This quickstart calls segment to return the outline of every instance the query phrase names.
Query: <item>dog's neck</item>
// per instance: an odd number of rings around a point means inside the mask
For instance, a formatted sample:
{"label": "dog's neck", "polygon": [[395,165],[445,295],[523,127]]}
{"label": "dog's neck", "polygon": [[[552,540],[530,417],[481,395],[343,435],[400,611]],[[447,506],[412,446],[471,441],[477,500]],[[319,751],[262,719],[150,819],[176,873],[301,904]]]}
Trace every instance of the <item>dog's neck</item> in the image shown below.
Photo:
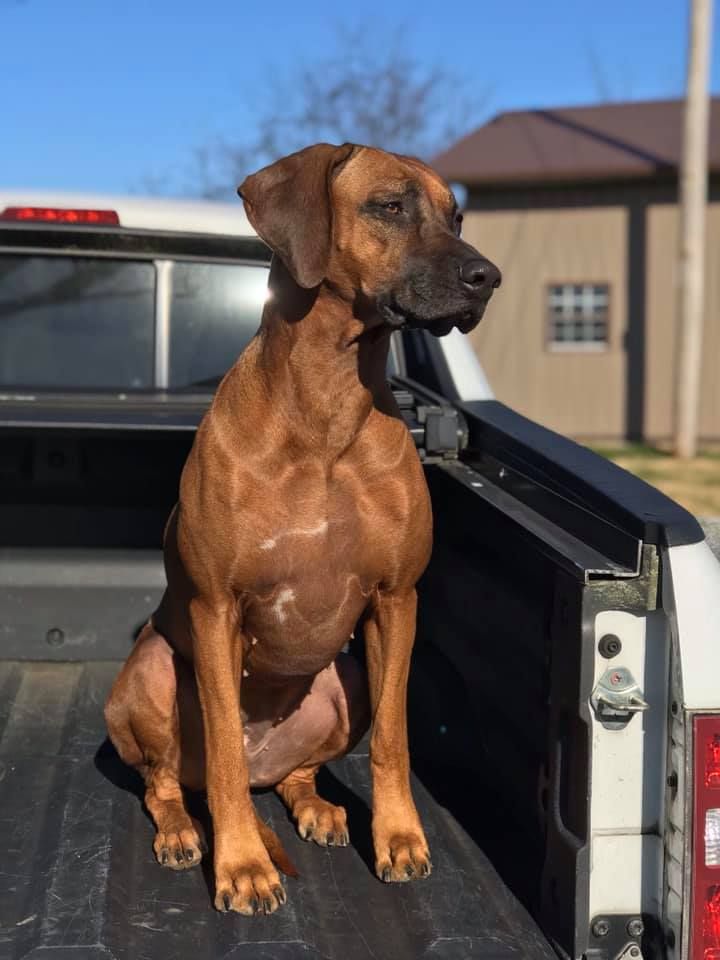
{"label": "dog's neck", "polygon": [[271,402],[285,412],[288,426],[297,425],[297,432],[310,443],[314,441],[332,457],[348,447],[374,409],[393,414],[392,394],[387,384],[386,369],[390,331],[378,325],[371,329],[354,314],[353,306],[324,284],[311,291],[298,286],[278,259],[273,262],[269,284],[270,294],[264,310],[256,355],[257,373]]}

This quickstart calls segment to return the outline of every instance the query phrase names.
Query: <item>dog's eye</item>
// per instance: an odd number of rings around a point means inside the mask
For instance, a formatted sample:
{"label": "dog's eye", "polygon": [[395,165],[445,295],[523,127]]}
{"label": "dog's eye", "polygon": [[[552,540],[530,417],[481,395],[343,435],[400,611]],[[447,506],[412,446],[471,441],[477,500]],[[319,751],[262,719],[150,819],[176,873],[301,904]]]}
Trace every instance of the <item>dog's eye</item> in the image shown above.
{"label": "dog's eye", "polygon": [[394,200],[382,203],[383,208],[390,213],[396,215],[402,213],[404,209],[403,204],[399,201]]}
{"label": "dog's eye", "polygon": [[460,237],[463,220],[464,219],[462,214],[458,213],[455,218],[455,231],[458,237],[459,235]]}

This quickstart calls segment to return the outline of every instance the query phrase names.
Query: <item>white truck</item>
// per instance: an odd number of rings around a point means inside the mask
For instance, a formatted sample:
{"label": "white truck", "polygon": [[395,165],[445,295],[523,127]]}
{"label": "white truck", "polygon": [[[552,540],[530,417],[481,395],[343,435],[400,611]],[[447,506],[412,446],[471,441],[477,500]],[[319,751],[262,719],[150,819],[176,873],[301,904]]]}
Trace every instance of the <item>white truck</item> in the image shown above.
{"label": "white truck", "polygon": [[[720,568],[696,519],[649,485],[496,401],[470,345],[457,331],[439,341],[417,330],[395,335],[388,375],[425,467],[436,519],[434,556],[419,589],[418,633],[408,696],[416,796],[437,867],[427,883],[388,887],[374,879],[370,859],[366,744],[326,773],[324,790],[348,808],[352,848],[326,851],[301,844],[273,794],[258,797],[259,810],[281,836],[302,874],[289,888],[289,904],[275,916],[252,919],[213,913],[209,872],[168,875],[155,865],[137,781],[104,740],[102,706],[109,685],[163,587],[161,536],[191,439],[217,382],[258,327],[270,254],[251,229],[240,206],[119,197],[0,191],[0,848],[0,958],[344,958],[379,958],[651,960],[720,960]],[[502,322],[500,301],[484,322]]]}

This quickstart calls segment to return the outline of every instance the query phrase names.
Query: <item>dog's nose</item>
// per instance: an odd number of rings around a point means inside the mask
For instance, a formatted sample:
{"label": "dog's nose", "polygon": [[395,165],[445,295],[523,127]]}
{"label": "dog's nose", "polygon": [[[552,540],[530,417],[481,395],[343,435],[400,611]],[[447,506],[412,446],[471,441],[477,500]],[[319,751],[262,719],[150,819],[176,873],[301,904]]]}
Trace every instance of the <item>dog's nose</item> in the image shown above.
{"label": "dog's nose", "polygon": [[486,258],[474,258],[464,262],[460,267],[460,278],[463,283],[474,291],[490,290],[497,289],[501,284],[501,274],[499,269]]}

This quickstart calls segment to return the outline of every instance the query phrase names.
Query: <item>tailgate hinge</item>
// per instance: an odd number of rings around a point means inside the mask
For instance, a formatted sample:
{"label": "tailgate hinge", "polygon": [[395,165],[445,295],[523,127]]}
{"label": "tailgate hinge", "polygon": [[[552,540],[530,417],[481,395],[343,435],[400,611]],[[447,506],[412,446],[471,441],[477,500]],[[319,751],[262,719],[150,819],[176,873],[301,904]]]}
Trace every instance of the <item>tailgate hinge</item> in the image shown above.
{"label": "tailgate hinge", "polygon": [[460,452],[467,446],[468,438],[467,424],[461,414],[448,403],[423,402],[423,398],[406,389],[394,389],[393,393],[403,418],[413,438],[422,461],[427,463],[458,459]]}
{"label": "tailgate hinge", "polygon": [[416,409],[417,421],[424,428],[419,450],[422,459],[426,461],[433,459],[441,460],[456,459],[466,442],[464,426],[457,411],[450,406],[418,405]]}

